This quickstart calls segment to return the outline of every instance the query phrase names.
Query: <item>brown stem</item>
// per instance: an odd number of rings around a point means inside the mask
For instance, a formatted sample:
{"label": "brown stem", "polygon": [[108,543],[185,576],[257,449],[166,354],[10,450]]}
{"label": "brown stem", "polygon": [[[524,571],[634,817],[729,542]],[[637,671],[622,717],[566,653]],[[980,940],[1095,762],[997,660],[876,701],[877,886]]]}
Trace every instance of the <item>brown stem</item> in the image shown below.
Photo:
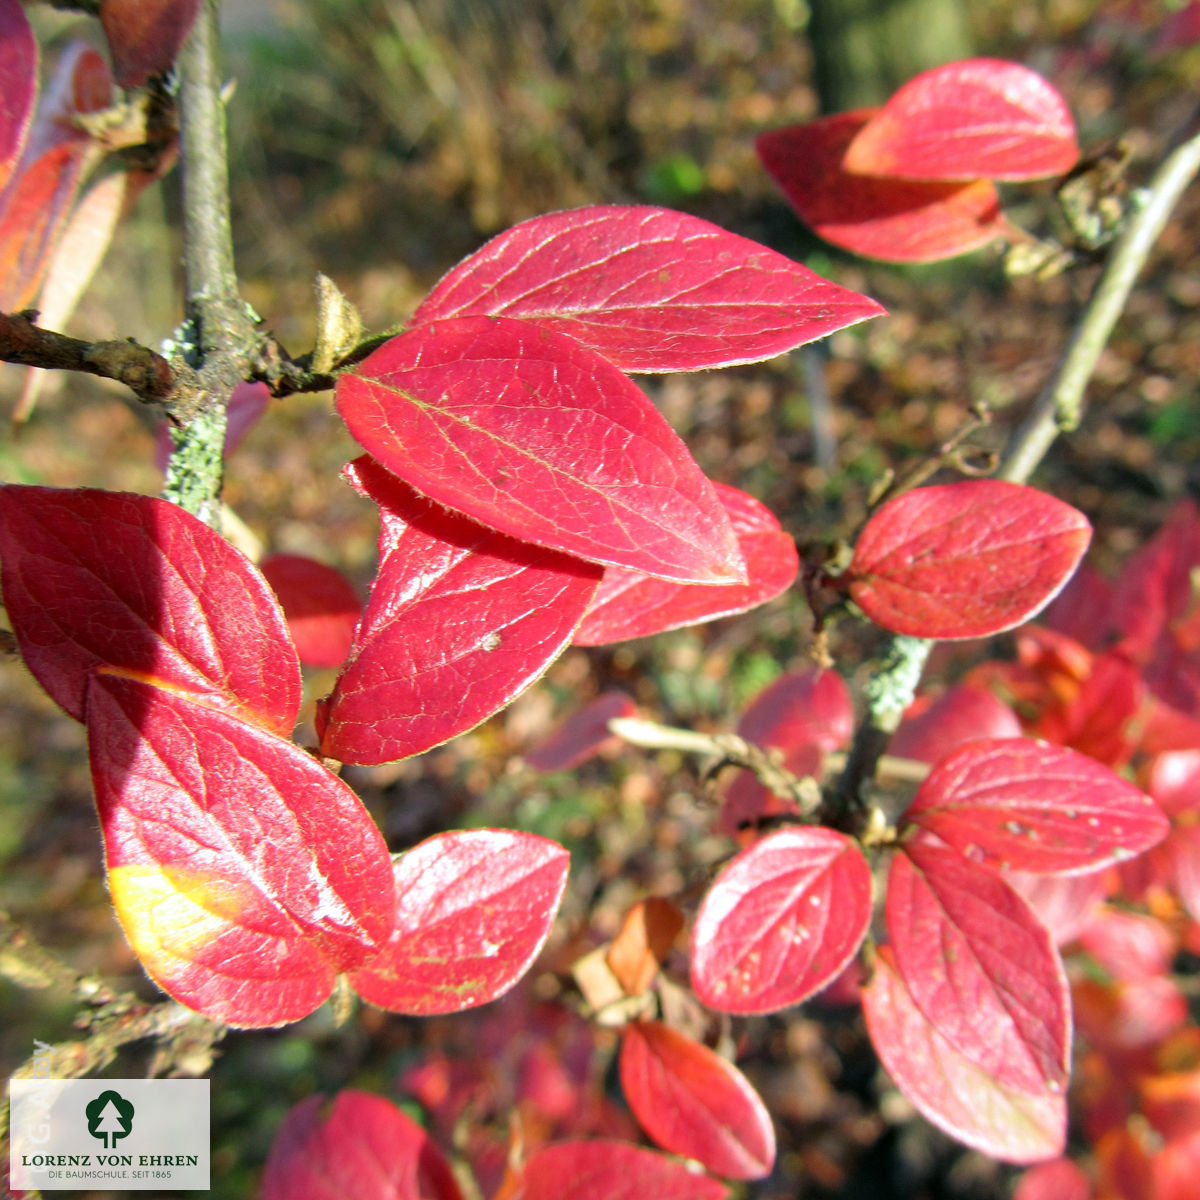
{"label": "brown stem", "polygon": [[0,360],[22,365],[82,372],[123,383],[145,403],[156,402],[171,405],[184,394],[188,373],[181,379],[166,359],[153,351],[132,341],[88,342],[38,327],[29,312],[12,314],[0,313]]}

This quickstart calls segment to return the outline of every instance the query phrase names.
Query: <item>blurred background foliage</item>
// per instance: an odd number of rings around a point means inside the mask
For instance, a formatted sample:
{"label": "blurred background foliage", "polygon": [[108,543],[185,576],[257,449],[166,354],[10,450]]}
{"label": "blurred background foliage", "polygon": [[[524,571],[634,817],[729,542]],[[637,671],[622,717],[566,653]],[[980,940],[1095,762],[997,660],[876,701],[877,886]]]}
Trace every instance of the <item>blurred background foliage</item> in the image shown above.
{"label": "blurred background foliage", "polygon": [[[246,296],[294,354],[312,344],[315,271],[332,275],[375,329],[401,322],[440,273],[499,229],[542,211],[594,202],[646,202],[682,208],[770,245],[887,304],[892,316],[833,337],[821,357],[643,382],[710,474],[767,502],[802,545],[853,535],[872,485],[889,469],[905,470],[956,431],[972,398],[994,406],[993,447],[1048,374],[1094,274],[1092,268],[1044,283],[1006,280],[995,252],[943,265],[903,270],[847,259],[808,237],[755,162],[754,134],[822,111],[821,80],[807,34],[831,6],[776,0],[226,0],[225,19],[237,257]],[[564,775],[536,776],[519,757],[565,715],[605,688],[622,687],[659,719],[704,729],[731,728],[740,706],[784,669],[805,663],[812,639],[797,591],[748,616],[602,651],[570,650],[535,689],[483,727],[409,763],[347,771],[396,850],[442,828],[501,823],[559,838],[574,852],[565,913],[526,994],[572,1004],[569,962],[616,931],[626,906],[647,892],[695,896],[731,845],[711,834],[711,792],[680,757],[622,752]],[[1193,194],[1172,224],[1097,376],[1087,427],[1056,450],[1038,482],[1083,508],[1099,527],[1093,559],[1106,567],[1141,542],[1179,495],[1200,490],[1200,426],[1194,385],[1200,368],[1200,204]],[[734,1190],[745,1197],[997,1198],[1011,1173],[949,1144],[884,1095],[857,1018],[807,1009],[739,1027],[741,1061],[776,1113],[782,1151],[775,1178]],[[81,728],[63,717],[16,664],[0,673],[0,905],[79,968],[99,971],[152,996],[118,932],[105,894]],[[1086,148],[1127,133],[1143,178],[1196,95],[1197,52],[1155,53],[1154,34],[1167,6],[1145,0],[980,0],[957,6],[956,35],[978,53],[1017,58],[1042,71],[1068,96]],[[399,1074],[436,1051],[471,1056],[476,1016],[421,1023],[362,1009],[339,1030],[326,1009],[289,1030],[227,1038],[213,1071],[214,1196],[250,1197],[272,1134],[287,1106],[316,1090],[358,1085],[400,1097]],[[374,565],[373,511],[336,479],[355,449],[323,395],[278,401],[228,462],[227,502],[268,548],[327,560],[365,587]],[[0,445],[0,469],[7,480],[158,491],[151,419],[104,385],[83,377],[56,380],[20,438]],[[143,196],[74,321],[74,333],[158,343],[180,319],[176,198],[174,180]],[[69,1038],[73,1013],[49,995],[0,983],[0,1060],[12,1068],[43,1040]],[[852,682],[874,643],[866,631],[838,640],[837,665]],[[1039,231],[1048,223],[1049,188],[1025,188],[1013,216]],[[52,46],[88,30],[86,21],[37,11]],[[149,1051],[135,1046],[108,1069],[114,1076],[144,1072]],[[942,663],[948,675],[995,646],[973,646]],[[307,680],[308,713],[333,676],[314,672]],[[507,1113],[481,1106],[471,1119],[506,1129]],[[19,371],[1,367],[0,400],[16,395]]]}

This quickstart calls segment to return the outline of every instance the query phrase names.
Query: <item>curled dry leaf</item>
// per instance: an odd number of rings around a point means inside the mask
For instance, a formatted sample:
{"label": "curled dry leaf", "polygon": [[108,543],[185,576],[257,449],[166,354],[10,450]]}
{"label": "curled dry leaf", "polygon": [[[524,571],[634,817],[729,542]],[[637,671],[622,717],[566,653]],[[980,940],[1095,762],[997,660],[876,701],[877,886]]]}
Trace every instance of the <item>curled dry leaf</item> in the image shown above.
{"label": "curled dry leaf", "polygon": [[879,110],[873,108],[851,111],[764,133],[755,141],[758,156],[802,221],[822,238],[856,254],[892,262],[934,261],[976,250],[1003,235],[1007,227],[994,185],[984,179],[964,184],[883,179],[852,175],[843,168],[843,156],[851,141]]}
{"label": "curled dry leaf", "polygon": [[736,1013],[770,1013],[797,1004],[833,980],[856,953],[868,929],[872,908],[871,869],[855,841],[822,826],[783,829],[765,837],[735,857],[720,874],[701,905],[692,933],[691,983],[702,1003],[720,1011]]}
{"label": "curled dry leaf", "polygon": [[650,897],[633,905],[626,915],[621,929],[611,943],[606,956],[607,964],[626,995],[639,996],[648,989],[670,951],[684,923],[683,915],[677,906],[663,897]]}
{"label": "curled dry leaf", "polygon": [[532,218],[497,236],[447,274],[415,313],[413,324],[469,315],[517,317],[569,336],[598,352],[624,372],[689,371],[764,360],[885,311],[876,302],[826,281],[774,251],[690,215],[654,207],[592,206]]}
{"label": "curled dry leaf", "polygon": [[481,723],[533,683],[567,645],[597,586],[601,571],[594,565],[504,536],[431,503],[366,457],[346,469],[351,482],[380,506],[379,569],[345,665],[330,696],[318,705],[317,724],[323,754],[346,762],[375,765],[417,754]]}
{"label": "curled dry leaf", "polygon": [[1082,513],[1049,494],[1021,485],[990,479],[965,481],[911,490],[884,504],[867,523],[858,540],[846,578],[852,598],[874,622],[893,632],[931,639],[964,639],[986,636],[1010,629],[1032,617],[1058,593],[1082,559],[1090,540],[1091,526]]}
{"label": "curled dry leaf", "polygon": [[749,495],[720,483],[712,485],[727,513],[744,562],[748,580],[747,584],[714,586],[679,584],[615,567],[607,567],[596,595],[573,640],[575,645],[592,646],[624,641],[743,612],[777,597],[794,582],[800,563],[794,542],[768,510]]}
{"label": "curled dry leaf", "polygon": [[861,998],[869,1032],[882,1063],[900,1088],[926,1118],[953,1137],[990,1156],[1016,1163],[1031,1163],[1061,1155],[1066,1135],[1066,1093],[1042,1090],[1030,1092],[1006,1084],[955,1049],[915,1003],[896,969],[891,947],[883,945],[878,952],[874,973]]}
{"label": "curled dry leaf", "polygon": [[745,583],[745,569],[726,511],[683,443],[636,385],[601,356],[562,334],[510,318],[470,316],[424,324],[390,340],[337,380],[337,407],[353,435],[382,466],[432,500],[504,534],[591,561],[687,583]]}
{"label": "curled dry leaf", "polygon": [[240,1027],[274,1026],[301,1019],[328,997],[336,976],[378,953],[393,928],[392,868],[382,836],[356,795],[317,760],[291,742],[177,692],[104,672],[91,678],[87,695],[88,746],[112,900],[129,942],[153,980],[181,1003],[217,1021]]}
{"label": "curled dry leaf", "polygon": [[569,856],[561,845],[536,835],[502,830],[479,830],[436,835],[405,853],[396,860],[394,930],[379,956],[349,975],[354,989],[365,999],[383,1008],[414,1015],[456,1012],[492,1001],[509,989],[527,971],[547,937],[566,884]]}
{"label": "curled dry leaf", "polygon": [[714,1052],[658,1021],[638,1021],[626,1026],[623,1034],[619,1065],[622,1090],[638,1122],[661,1148],[697,1160],[716,1175],[739,1179],[760,1179],[769,1174],[775,1158],[775,1139],[770,1117],[760,1097],[738,1069]]}
{"label": "curled dry leaf", "polygon": [[1046,79],[1021,64],[982,58],[949,63],[927,70],[903,85],[855,136],[846,151],[843,164],[846,171],[862,175],[938,181],[1027,180],[1062,174],[1070,170],[1080,156],[1073,121],[1064,99]]}

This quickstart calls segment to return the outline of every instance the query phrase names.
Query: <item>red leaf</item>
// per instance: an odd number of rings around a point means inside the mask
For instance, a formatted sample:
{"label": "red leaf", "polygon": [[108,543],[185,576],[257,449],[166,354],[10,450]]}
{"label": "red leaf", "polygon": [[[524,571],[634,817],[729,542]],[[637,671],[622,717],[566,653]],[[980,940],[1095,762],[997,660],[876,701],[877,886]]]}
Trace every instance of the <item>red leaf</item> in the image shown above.
{"label": "red leaf", "polygon": [[823,751],[837,750],[847,744],[853,731],[854,713],[849,691],[841,677],[835,671],[809,667],[805,671],[784,673],[757,695],[739,719],[737,731],[740,736],[764,748],[773,747],[787,752],[811,746]]}
{"label": "red leaf", "polygon": [[81,43],[74,43],[62,54],[53,81],[43,97],[19,163],[0,195],[0,311],[18,310],[32,305],[51,262],[55,245],[65,229],[83,176],[101,152],[99,143],[75,123],[76,116],[103,108],[110,104],[112,83],[106,63],[96,51]]}
{"label": "red leaf", "polygon": [[895,633],[952,640],[987,636],[1022,624],[1048,603],[1067,581],[1085,552],[1092,532],[1086,518],[1072,507],[1036,489],[997,480],[971,480],[908,491],[880,507],[860,534],[847,576],[852,597],[872,620]]}
{"label": "red leaf", "polygon": [[99,15],[112,56],[117,83],[124,89],[138,88],[152,75],[163,74],[172,66],[194,23],[200,7],[200,0],[102,0]]}
{"label": "red leaf", "polygon": [[1012,1200],[1092,1200],[1092,1191],[1088,1179],[1079,1166],[1067,1158],[1059,1158],[1034,1167],[1022,1174]]}
{"label": "red leaf", "polygon": [[177,693],[132,679],[97,674],[87,693],[89,754],[105,847],[110,895],[129,942],[155,982],[180,1002],[215,1020],[244,1028],[278,1025],[304,1017],[328,996],[336,974],[360,963],[381,948],[393,926],[390,858],[377,828],[354,793],[310,755],[292,743]]}
{"label": "red leaf", "polygon": [[1104,872],[1070,876],[1049,876],[1007,871],[1004,877],[1009,884],[1028,904],[1038,919],[1049,931],[1056,945],[1061,946],[1073,940],[1086,923],[1096,906],[1103,900],[1108,886]]}
{"label": "red leaf", "polygon": [[691,986],[704,1004],[726,1013],[767,1013],[795,1005],[831,982],[853,957],[866,934],[872,908],[870,867],[856,843],[835,831],[819,827],[788,828],[769,835],[735,857],[720,874],[703,901],[692,930]]}
{"label": "red leaf", "polygon": [[1191,611],[1193,598],[1192,569],[1200,563],[1200,521],[1194,501],[1186,498],[1173,507],[1166,521],[1149,541],[1128,560],[1115,583],[1112,598],[1112,624],[1122,636],[1122,648],[1140,661],[1150,654],[1164,629]]}
{"label": "red leaf", "polygon": [[382,465],[432,499],[501,532],[589,560],[689,583],[744,583],[746,576],[727,513],[681,441],[637,386],[598,355],[563,335],[507,318],[467,317],[425,325],[390,340],[337,382],[337,405],[352,434]]}
{"label": "red leaf", "polygon": [[300,661],[314,667],[325,668],[340,666],[349,653],[362,606],[353,587],[343,574],[333,568],[302,556],[277,554],[264,557],[259,567],[282,606]]}
{"label": "red leaf", "polygon": [[959,1140],[992,1157],[1016,1163],[1032,1162],[1061,1155],[1065,1141],[1066,1114],[1065,1095],[1044,1089],[1032,1093],[1010,1086],[957,1051],[925,1016],[910,995],[896,969],[890,946],[880,947],[872,979],[861,995],[870,1036],[883,1064],[904,1093],[927,1119]]}
{"label": "red leaf", "polygon": [[1151,765],[1148,790],[1162,810],[1174,818],[1187,814],[1200,814],[1200,749],[1189,749],[1163,753],[1157,756]]}
{"label": "red leaf", "polygon": [[[43,328],[62,331],[103,258],[117,226],[133,193],[131,172],[118,171],[104,176],[91,186],[73,209],[50,256],[37,300],[38,322]],[[14,425],[28,421],[48,372],[30,366],[12,417]]]}
{"label": "red leaf", "polygon": [[1079,934],[1080,948],[1097,963],[1110,978],[1117,981],[1138,982],[1152,977],[1167,975],[1179,948],[1179,938],[1160,920],[1149,915],[1105,907],[1096,912]]}
{"label": "red leaf", "polygon": [[595,1140],[565,1142],[550,1146],[533,1155],[525,1165],[515,1189],[505,1200],[648,1200],[725,1200],[729,1192],[718,1181],[690,1170],[683,1164],[656,1153],[624,1142]]}
{"label": "red leaf", "polygon": [[433,1200],[463,1200],[449,1164],[424,1129],[384,1097],[345,1088],[330,1101],[316,1094],[291,1107],[274,1138],[262,1180],[262,1200]]}
{"label": "red leaf", "polygon": [[738,1069],[715,1053],[660,1022],[633,1022],[624,1029],[619,1065],[622,1090],[638,1122],[662,1149],[697,1160],[715,1174],[736,1179],[761,1179],[769,1174],[775,1158],[775,1139],[771,1119],[760,1097]]}
{"label": "red leaf", "polygon": [[546,740],[525,754],[525,759],[530,766],[542,771],[565,771],[578,765],[595,755],[607,742],[619,740],[609,729],[609,722],[615,718],[635,716],[637,710],[632,700],[621,691],[608,691],[574,713]]}
{"label": "red leaf", "polygon": [[55,701],[77,720],[83,720],[87,679],[98,667],[148,678],[161,685],[182,690],[211,705],[230,708],[280,734],[291,734],[300,702],[299,669],[282,614],[268,585],[253,565],[201,521],[166,501],[130,494],[6,485],[0,488],[0,549],[5,603],[26,665]]}
{"label": "red leaf", "polygon": [[380,566],[348,659],[331,696],[319,707],[318,728],[323,754],[348,762],[373,765],[417,754],[481,723],[534,682],[566,646],[595,590],[600,571],[592,565],[506,537],[444,510],[421,496],[365,457],[346,468],[351,482],[380,506]]}
{"label": "red leaf", "polygon": [[854,253],[893,262],[933,261],[973,251],[1004,234],[1007,227],[994,186],[984,179],[964,184],[917,182],[850,175],[842,167],[844,152],[855,136],[879,110],[871,108],[848,112],[764,133],[755,141],[758,156],[800,218],[822,238]]}
{"label": "red leaf", "polygon": [[1044,874],[1089,872],[1144,852],[1164,838],[1169,824],[1156,803],[1101,764],[1074,751],[1023,737],[973,741],[940,762],[920,787],[903,820],[931,832],[972,861],[994,868]]}
{"label": "red leaf", "polygon": [[873,301],[826,281],[774,251],[690,215],[654,207],[593,206],[532,218],[494,238],[441,279],[413,317],[414,326],[451,317],[488,315],[523,318],[578,340],[626,372],[688,371],[761,361],[885,311]]}
{"label": "red leaf", "polygon": [[799,565],[795,543],[766,508],[747,494],[716,482],[712,485],[729,517],[746,569],[748,584],[714,586],[678,584],[612,566],[606,569],[597,594],[574,639],[575,645],[592,646],[628,640],[747,611],[778,596],[794,582]]}
{"label": "red leaf", "polygon": [[1062,96],[1043,77],[1019,64],[991,59],[974,59],[941,65],[918,75],[900,88],[852,140],[842,164],[849,173],[917,180],[968,181],[977,179],[1026,180],[1066,173],[1079,157],[1073,120]]}
{"label": "red leaf", "polygon": [[32,119],[37,95],[39,55],[37,42],[32,33],[19,0],[0,0],[0,94],[5,98],[0,110],[0,189],[2,189],[20,156]]}
{"label": "red leaf", "polygon": [[932,764],[965,744],[983,738],[1020,737],[1022,730],[1016,714],[991,692],[967,683],[952,686],[931,702],[910,706],[888,747],[888,753],[894,756]]}
{"label": "red leaf", "polygon": [[408,851],[395,862],[395,929],[381,954],[349,977],[361,997],[383,1008],[415,1015],[455,1012],[492,1001],[513,986],[529,968],[544,944],[565,888],[569,855],[558,843],[531,834],[501,830],[478,830],[437,835]]}
{"label": "red leaf", "polygon": [[1061,1093],[1067,1082],[1071,1032],[1069,999],[1063,968],[1048,933],[1021,898],[993,871],[974,865],[954,851],[913,840],[894,859],[890,869],[885,910],[897,967],[913,1000],[925,1018],[954,1049],[1005,1087],[1033,1093]]}

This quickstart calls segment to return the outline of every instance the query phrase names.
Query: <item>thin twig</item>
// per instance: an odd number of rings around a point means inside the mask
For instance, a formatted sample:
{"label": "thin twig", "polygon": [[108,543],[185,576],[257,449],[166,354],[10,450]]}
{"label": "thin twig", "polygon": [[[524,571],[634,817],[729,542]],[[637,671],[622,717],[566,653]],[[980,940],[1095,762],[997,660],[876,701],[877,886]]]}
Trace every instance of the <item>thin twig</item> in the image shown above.
{"label": "thin twig", "polygon": [[1126,228],[1114,243],[1107,263],[1085,311],[1057,367],[1035,403],[1028,419],[1012,438],[997,475],[1014,483],[1028,480],[1059,433],[1077,429],[1083,415],[1085,392],[1099,359],[1153,245],[1159,237],[1179,199],[1200,169],[1200,133],[1186,140],[1168,155],[1145,190],[1143,207],[1132,215]]}
{"label": "thin twig", "polygon": [[[1114,326],[1124,308],[1137,277],[1179,199],[1200,168],[1200,134],[1193,133],[1169,154],[1146,188],[1144,203],[1112,246],[1111,255],[1054,374],[1039,397],[1028,420],[1010,442],[997,470],[998,477],[1013,482],[1026,482],[1060,432],[1076,429],[1082,416],[1084,392]],[[893,638],[869,690],[867,717],[858,727],[838,793],[841,803],[851,810],[862,806],[862,785],[874,775],[874,762],[883,752],[904,708],[911,702],[932,643],[912,638]]]}
{"label": "thin twig", "polygon": [[[608,723],[610,730],[632,745],[650,749],[672,749],[708,757],[753,771],[767,787],[779,794],[794,797],[801,794],[806,805],[810,800],[810,790],[802,779],[783,768],[770,752],[734,734],[708,734],[664,725],[640,718],[615,718]],[[875,767],[878,775],[908,782],[921,782],[929,773],[928,765],[917,761],[885,755],[876,759]],[[826,770],[837,771],[846,767],[848,755],[831,751],[823,756]]]}
{"label": "thin twig", "polygon": [[175,369],[161,355],[132,341],[111,341],[89,342],[41,328],[35,322],[36,314],[22,312],[13,314],[0,313],[0,360],[20,365],[83,372],[117,381],[129,388],[144,402],[166,403],[171,401],[178,387]]}

